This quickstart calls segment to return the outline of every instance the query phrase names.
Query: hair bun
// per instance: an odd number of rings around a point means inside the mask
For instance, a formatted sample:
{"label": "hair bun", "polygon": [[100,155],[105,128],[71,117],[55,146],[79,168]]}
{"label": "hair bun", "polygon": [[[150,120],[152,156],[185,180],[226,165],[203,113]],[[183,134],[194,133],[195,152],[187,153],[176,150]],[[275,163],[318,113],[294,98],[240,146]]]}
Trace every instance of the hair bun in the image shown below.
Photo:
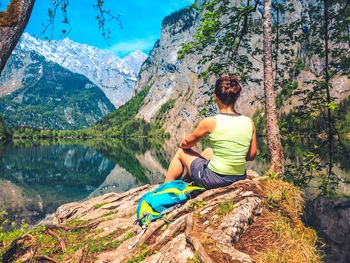
{"label": "hair bun", "polygon": [[216,81],[215,86],[215,93],[220,100],[225,104],[229,105],[230,104],[234,104],[239,96],[242,88],[237,77],[233,76],[223,76]]}

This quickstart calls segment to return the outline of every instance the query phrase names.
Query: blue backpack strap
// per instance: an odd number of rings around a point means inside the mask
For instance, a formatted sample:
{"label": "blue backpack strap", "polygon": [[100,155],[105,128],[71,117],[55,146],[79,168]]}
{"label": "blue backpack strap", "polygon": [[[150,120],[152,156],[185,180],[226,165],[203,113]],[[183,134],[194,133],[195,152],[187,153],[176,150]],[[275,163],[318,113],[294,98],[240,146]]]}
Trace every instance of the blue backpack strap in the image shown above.
{"label": "blue backpack strap", "polygon": [[131,243],[128,247],[129,251],[130,250],[136,246],[139,242],[140,239],[146,231],[147,230],[147,226],[143,225],[142,228],[141,232],[139,234],[133,243]]}

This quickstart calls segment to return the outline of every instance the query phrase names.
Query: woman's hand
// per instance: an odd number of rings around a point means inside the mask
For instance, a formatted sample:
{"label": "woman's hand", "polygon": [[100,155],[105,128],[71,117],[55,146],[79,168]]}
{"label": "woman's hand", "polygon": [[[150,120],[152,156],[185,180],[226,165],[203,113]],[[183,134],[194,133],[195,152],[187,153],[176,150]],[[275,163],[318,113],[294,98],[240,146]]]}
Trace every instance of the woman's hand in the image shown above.
{"label": "woman's hand", "polygon": [[180,144],[179,147],[183,149],[190,149],[192,147],[187,140],[188,139],[184,139]]}

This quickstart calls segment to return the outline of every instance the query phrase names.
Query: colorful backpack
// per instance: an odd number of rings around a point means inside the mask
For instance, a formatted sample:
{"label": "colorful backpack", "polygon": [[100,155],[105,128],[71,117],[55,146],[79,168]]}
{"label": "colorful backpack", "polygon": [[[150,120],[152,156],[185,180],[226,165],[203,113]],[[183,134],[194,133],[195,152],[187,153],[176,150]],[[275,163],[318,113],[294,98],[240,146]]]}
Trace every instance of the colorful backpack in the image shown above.
{"label": "colorful backpack", "polygon": [[183,205],[186,201],[202,193],[205,189],[201,187],[197,186],[193,186],[181,180],[176,180],[165,183],[154,190],[146,193],[141,198],[138,205],[136,213],[137,213],[137,218],[136,222],[141,226],[146,227],[150,224],[149,223],[157,219],[165,217],[164,215]]}

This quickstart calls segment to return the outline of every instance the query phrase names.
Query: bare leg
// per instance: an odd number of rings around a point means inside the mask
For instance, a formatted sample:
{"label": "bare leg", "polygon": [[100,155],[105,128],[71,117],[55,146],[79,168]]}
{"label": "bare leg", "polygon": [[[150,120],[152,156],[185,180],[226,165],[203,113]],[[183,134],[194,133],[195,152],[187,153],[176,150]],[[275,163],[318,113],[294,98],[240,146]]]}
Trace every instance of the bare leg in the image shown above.
{"label": "bare leg", "polygon": [[180,160],[180,156],[179,158],[180,152],[179,154],[180,148],[176,153],[169,165],[168,170],[166,176],[165,182],[178,179],[182,175],[184,168],[181,161]]}
{"label": "bare leg", "polygon": [[195,151],[191,149],[182,149],[180,148],[175,155],[170,164],[167,172],[165,182],[171,181],[180,178],[184,170],[184,166],[186,169],[188,174],[190,174],[190,165],[194,159],[198,158],[199,157],[203,158],[210,157],[210,159],[212,155],[212,151],[207,150],[203,151],[203,152],[205,156],[203,156]]}

